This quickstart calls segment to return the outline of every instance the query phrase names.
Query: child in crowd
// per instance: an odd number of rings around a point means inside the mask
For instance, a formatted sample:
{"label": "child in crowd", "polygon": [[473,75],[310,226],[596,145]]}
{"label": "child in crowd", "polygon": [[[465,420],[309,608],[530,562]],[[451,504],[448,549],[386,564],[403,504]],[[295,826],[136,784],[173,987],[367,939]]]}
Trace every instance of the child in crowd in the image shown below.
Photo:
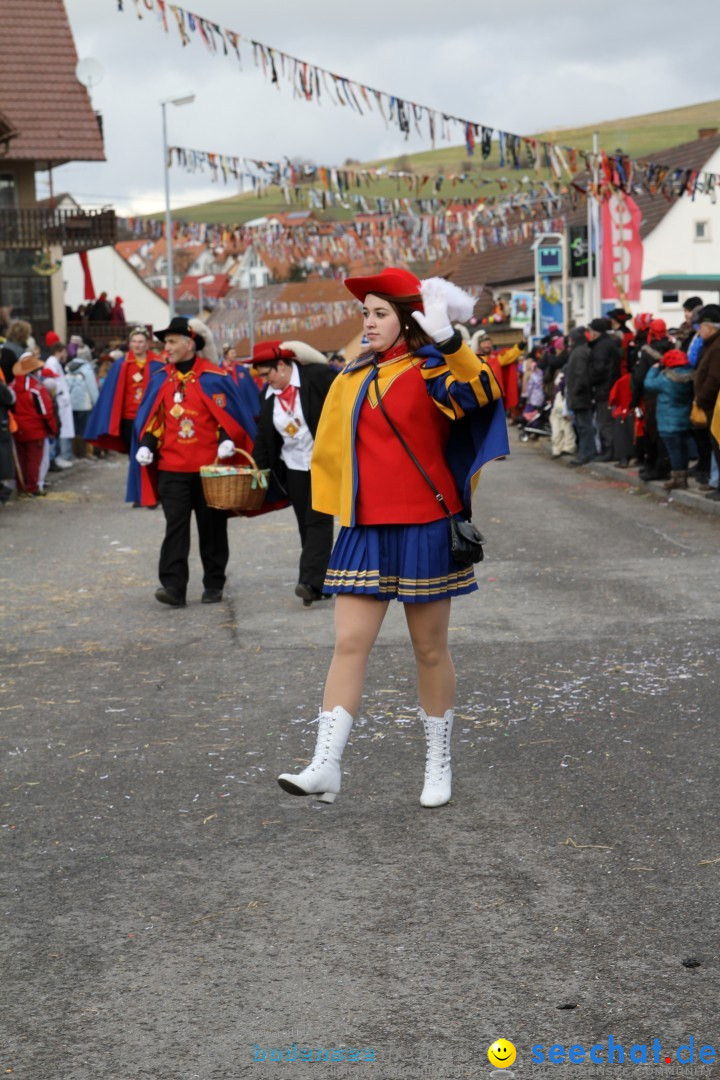
{"label": "child in crowd", "polygon": [[42,495],[41,472],[47,437],[57,435],[58,425],[51,397],[38,378],[38,373],[43,367],[43,362],[33,351],[26,351],[11,369],[14,376],[12,388],[16,396],[14,411],[17,427],[14,435],[19,465],[19,485],[22,493],[32,496]]}

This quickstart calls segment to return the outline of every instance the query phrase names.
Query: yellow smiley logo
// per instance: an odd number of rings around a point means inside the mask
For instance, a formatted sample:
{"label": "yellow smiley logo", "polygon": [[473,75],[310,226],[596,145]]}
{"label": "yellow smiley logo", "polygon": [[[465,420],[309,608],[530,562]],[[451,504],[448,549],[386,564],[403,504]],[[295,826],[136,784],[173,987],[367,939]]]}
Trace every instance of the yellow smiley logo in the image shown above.
{"label": "yellow smiley logo", "polygon": [[488,1048],[488,1059],[492,1065],[498,1068],[505,1068],[513,1064],[516,1058],[516,1050],[514,1045],[510,1042],[504,1039],[498,1039]]}

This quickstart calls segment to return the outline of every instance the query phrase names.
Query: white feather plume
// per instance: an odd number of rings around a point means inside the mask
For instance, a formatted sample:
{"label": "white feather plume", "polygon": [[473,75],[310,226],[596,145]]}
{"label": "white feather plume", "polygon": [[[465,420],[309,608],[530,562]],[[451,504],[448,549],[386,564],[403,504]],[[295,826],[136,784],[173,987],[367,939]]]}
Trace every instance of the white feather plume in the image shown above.
{"label": "white feather plume", "polygon": [[480,341],[487,336],[487,331],[483,329],[478,329],[472,336],[470,342],[470,346],[473,351],[477,353]]}
{"label": "white feather plume", "polygon": [[210,362],[219,366],[219,357],[218,350],[213,338],[212,332],[207,325],[199,317],[192,317],[189,321],[190,328],[204,337],[205,345],[201,351],[201,355]]}
{"label": "white feather plume", "polygon": [[293,352],[298,363],[316,363],[327,364],[328,360],[327,356],[315,348],[302,341],[291,340],[281,342],[281,347],[289,350]]}
{"label": "white feather plume", "polygon": [[448,280],[438,277],[434,277],[421,281],[421,297],[429,299],[438,299],[442,297],[446,303],[449,317],[451,321],[457,320],[463,322],[468,321],[472,316],[477,299]]}

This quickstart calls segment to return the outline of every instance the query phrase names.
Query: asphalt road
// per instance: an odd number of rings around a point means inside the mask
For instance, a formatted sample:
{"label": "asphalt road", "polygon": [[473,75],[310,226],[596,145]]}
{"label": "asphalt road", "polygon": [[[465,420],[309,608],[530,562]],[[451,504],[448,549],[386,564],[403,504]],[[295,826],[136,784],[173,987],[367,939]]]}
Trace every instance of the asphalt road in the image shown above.
{"label": "asphalt road", "polygon": [[[531,1046],[606,1047],[610,1036],[625,1049],[659,1041],[663,1075],[720,1076],[717,1066],[699,1064],[700,1046],[720,1048],[718,942],[720,855],[718,796],[719,522],[548,461],[536,448],[515,446],[509,460],[487,467],[475,513],[489,541],[478,593],[455,603],[450,633],[459,677],[453,802],[437,811],[421,809],[423,746],[402,609],[394,604],[371,661],[363,709],[346,752],[342,792],[334,806],[289,797],[274,782],[277,773],[307,761],[332,641],[332,603],[305,609],[293,595],[298,543],[291,511],[231,524],[230,589],[223,605],[201,607],[199,565],[193,561],[189,607],[174,611],[153,600],[163,514],[124,507],[122,459],[81,467],[62,476],[49,497],[0,510],[2,659],[0,671],[0,1073],[21,1080],[228,1080],[249,1076],[462,1080],[498,1074],[486,1052],[499,1036],[515,1044],[517,1059],[504,1076],[551,1076],[559,1065],[535,1066]],[[566,1064],[560,1076],[611,1073],[609,1064]],[[694,1064],[678,1069],[676,1049],[693,1037]]]}

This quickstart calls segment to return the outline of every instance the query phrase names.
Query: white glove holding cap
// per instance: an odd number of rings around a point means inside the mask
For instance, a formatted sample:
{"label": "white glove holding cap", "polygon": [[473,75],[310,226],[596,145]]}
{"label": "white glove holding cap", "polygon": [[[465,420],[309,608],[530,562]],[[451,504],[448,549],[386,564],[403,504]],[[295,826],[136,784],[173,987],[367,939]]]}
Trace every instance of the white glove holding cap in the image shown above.
{"label": "white glove holding cap", "polygon": [[472,315],[475,304],[475,298],[447,280],[437,277],[421,281],[420,288],[424,311],[412,313],[414,318],[425,332],[437,343],[443,343],[449,340],[455,332],[452,323],[453,319],[463,322],[469,320]]}
{"label": "white glove holding cap", "polygon": [[135,456],[136,461],[142,466],[146,466],[152,463],[154,456],[152,451],[147,447],[140,447]]}
{"label": "white glove holding cap", "polygon": [[218,456],[221,460],[229,458],[235,455],[236,451],[235,446],[233,441],[228,439],[223,441],[218,448]]}

